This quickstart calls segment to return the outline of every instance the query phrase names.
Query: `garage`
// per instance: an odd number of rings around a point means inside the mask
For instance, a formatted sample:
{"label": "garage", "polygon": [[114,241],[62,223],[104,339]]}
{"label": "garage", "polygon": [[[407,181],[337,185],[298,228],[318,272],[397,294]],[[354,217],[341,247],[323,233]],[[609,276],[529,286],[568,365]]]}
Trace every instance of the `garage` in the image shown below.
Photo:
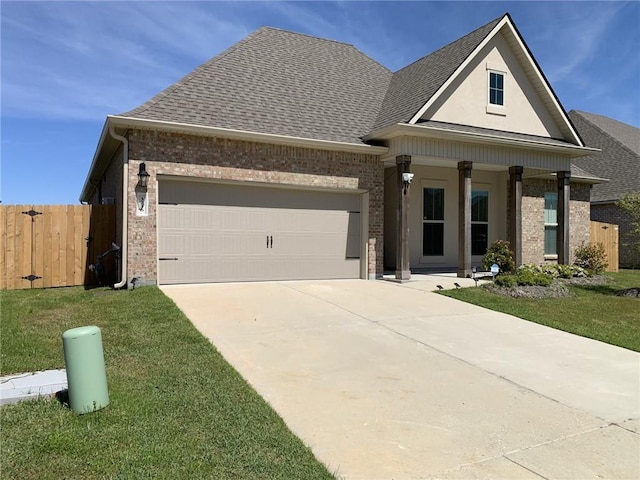
{"label": "garage", "polygon": [[363,194],[247,185],[164,179],[159,181],[158,204],[158,271],[160,284],[202,283],[215,282],[319,279],[360,278],[363,247],[361,204]]}

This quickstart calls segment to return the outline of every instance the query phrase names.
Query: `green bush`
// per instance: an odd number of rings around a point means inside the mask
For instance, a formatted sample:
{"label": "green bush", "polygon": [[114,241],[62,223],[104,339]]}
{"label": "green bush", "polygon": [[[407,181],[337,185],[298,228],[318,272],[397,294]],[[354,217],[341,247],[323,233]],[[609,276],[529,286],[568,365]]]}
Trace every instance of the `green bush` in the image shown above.
{"label": "green bush", "polygon": [[572,266],[568,265],[558,264],[546,264],[541,266],[539,271],[548,275],[554,278],[561,278],[568,279],[574,277],[574,272]]}
{"label": "green bush", "polygon": [[540,273],[544,270],[542,269],[548,267],[535,264],[524,264],[517,268],[516,273],[525,272],[536,274]]}
{"label": "green bush", "polygon": [[524,269],[519,269],[516,275],[516,280],[518,285],[525,286],[550,286],[553,280],[552,276],[541,271],[537,272],[532,270]]}
{"label": "green bush", "polygon": [[500,274],[509,274],[515,272],[515,263],[513,257],[513,253],[510,249],[510,242],[503,240],[499,240],[492,242],[483,258],[482,263],[483,268],[488,272],[493,264],[497,264],[500,268]]}
{"label": "green bush", "polygon": [[584,241],[575,251],[575,259],[574,264],[584,269],[590,275],[595,275],[603,273],[608,264],[606,261],[606,254],[602,243],[588,244],[584,245]]}
{"label": "green bush", "polygon": [[516,276],[511,274],[508,274],[504,275],[498,275],[495,279],[495,284],[502,287],[513,287],[517,285],[517,283]]}

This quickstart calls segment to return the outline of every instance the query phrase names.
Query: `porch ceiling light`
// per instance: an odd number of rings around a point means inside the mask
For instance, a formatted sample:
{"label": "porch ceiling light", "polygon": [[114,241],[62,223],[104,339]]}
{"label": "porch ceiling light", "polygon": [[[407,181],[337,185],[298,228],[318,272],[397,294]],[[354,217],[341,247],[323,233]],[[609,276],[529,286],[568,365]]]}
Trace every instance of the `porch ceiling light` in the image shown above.
{"label": "porch ceiling light", "polygon": [[138,181],[138,185],[142,188],[147,188],[150,175],[149,174],[146,170],[146,166],[144,162],[142,162],[139,166]]}

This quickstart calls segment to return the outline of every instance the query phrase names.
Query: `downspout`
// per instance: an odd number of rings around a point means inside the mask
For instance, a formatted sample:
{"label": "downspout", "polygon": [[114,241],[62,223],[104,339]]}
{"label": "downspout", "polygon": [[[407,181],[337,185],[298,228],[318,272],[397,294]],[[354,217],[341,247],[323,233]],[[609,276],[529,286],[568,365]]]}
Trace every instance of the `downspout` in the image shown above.
{"label": "downspout", "polygon": [[123,214],[122,233],[121,260],[121,281],[113,285],[114,290],[124,287],[127,283],[128,234],[128,178],[129,174],[128,169],[128,141],[126,137],[116,134],[113,125],[110,125],[109,129],[109,133],[113,138],[122,142],[123,144],[123,187],[122,210]]}

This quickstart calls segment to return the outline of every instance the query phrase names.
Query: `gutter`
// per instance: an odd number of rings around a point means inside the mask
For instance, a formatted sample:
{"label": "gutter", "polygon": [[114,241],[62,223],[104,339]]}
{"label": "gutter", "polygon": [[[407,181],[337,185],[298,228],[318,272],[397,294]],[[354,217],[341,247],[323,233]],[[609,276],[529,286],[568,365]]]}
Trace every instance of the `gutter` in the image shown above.
{"label": "gutter", "polygon": [[127,128],[149,128],[174,132],[212,136],[216,136],[233,139],[265,143],[280,144],[317,149],[344,151],[376,155],[381,155],[389,152],[387,147],[327,140],[314,139],[284,135],[255,132],[218,127],[206,126],[167,121],[163,121],[108,115],[107,119],[111,125]]}
{"label": "gutter", "polygon": [[111,137],[122,142],[123,144],[123,188],[122,207],[123,211],[122,234],[121,259],[121,281],[113,285],[114,290],[124,287],[127,283],[127,269],[128,247],[128,182],[129,173],[128,170],[129,164],[128,151],[128,141],[126,137],[116,134],[113,125],[110,125],[109,130]]}

